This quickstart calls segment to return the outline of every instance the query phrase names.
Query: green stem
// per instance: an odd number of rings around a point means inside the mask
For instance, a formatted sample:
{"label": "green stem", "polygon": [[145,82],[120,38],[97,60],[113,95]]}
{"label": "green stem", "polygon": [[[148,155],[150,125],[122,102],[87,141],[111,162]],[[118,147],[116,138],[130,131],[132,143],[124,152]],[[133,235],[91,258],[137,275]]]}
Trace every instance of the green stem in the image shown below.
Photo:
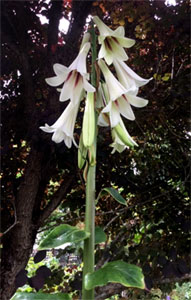
{"label": "green stem", "polygon": [[[82,296],[82,300],[94,300],[94,289],[88,290],[85,289],[85,274],[94,272],[95,258],[94,249],[95,251],[95,192],[96,170],[96,164],[93,165],[89,165],[87,176],[86,187],[86,200],[85,223],[85,230],[90,233],[90,237],[84,241],[83,264],[83,279]],[[94,29],[92,24],[91,34],[92,40],[92,62],[91,81],[92,85],[96,88],[96,76],[95,63],[97,55],[96,50],[96,37]],[[93,151],[95,156],[95,162],[96,160],[96,156],[97,134],[97,118],[95,118],[96,124],[94,143],[93,145],[94,149]]]}
{"label": "green stem", "polygon": [[85,283],[84,278],[87,273],[92,273],[94,270],[94,256],[95,224],[94,222],[95,216],[95,166],[90,166],[88,172],[87,178],[86,193],[86,209],[85,226],[85,230],[89,232],[91,234],[89,238],[84,241],[84,245],[83,262],[84,265],[83,270],[83,282],[82,299],[85,300],[93,300],[94,298],[94,289],[90,290],[86,290],[84,286]]}

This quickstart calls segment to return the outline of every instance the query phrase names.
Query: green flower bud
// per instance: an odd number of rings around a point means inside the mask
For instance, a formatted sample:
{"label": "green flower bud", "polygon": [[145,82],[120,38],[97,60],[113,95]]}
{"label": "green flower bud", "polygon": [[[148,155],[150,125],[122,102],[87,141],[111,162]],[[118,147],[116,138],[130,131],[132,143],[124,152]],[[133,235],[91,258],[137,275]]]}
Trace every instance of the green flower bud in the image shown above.
{"label": "green flower bud", "polygon": [[85,109],[84,113],[82,129],[83,137],[83,142],[84,146],[88,148],[92,145],[94,141],[95,131],[95,117],[94,98],[94,93],[90,92],[88,92],[87,96]]}

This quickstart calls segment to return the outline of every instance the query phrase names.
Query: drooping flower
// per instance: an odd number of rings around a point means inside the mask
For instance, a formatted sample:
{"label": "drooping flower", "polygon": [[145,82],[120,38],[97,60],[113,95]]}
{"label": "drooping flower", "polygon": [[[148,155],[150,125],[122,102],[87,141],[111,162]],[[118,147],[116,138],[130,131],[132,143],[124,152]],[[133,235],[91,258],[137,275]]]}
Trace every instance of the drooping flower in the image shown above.
{"label": "drooping flower", "polygon": [[115,101],[111,101],[110,99],[109,88],[107,84],[105,83],[100,83],[99,89],[98,92],[98,100],[99,100],[98,104],[98,108],[102,108],[102,110],[99,115],[98,120],[98,125],[103,126],[105,127],[110,125],[112,128],[116,126],[119,122],[121,117],[120,118],[120,113],[116,104],[117,103],[115,99]]}
{"label": "drooping flower", "polygon": [[124,123],[123,122],[121,118],[120,121],[118,125],[112,129],[112,135],[113,143],[109,146],[113,147],[112,154],[116,151],[120,153],[126,149],[130,147],[138,146],[137,144],[132,138],[129,134],[125,127]]}
{"label": "drooping flower", "polygon": [[[135,118],[131,105],[135,107],[139,107],[140,108],[145,106],[148,104],[148,100],[142,98],[137,96],[139,86],[147,83],[146,80],[140,77],[135,73],[131,69],[133,78],[128,75],[124,74],[125,79],[119,71],[120,75],[119,77],[121,80],[121,82],[118,81],[111,72],[102,59],[97,62],[104,76],[106,82],[106,86],[102,85],[103,91],[104,89],[104,94],[107,94],[105,101],[103,96],[102,99],[102,103],[104,102],[104,107],[101,113],[109,113],[111,127],[115,127],[119,122],[121,115],[130,120],[135,120]],[[102,122],[104,117],[99,117],[98,121]],[[117,67],[118,68],[117,62],[115,60]]]}
{"label": "drooping flower", "polygon": [[[138,107],[144,107],[149,101],[137,96],[138,88],[132,89],[129,88],[129,91],[126,89],[124,87],[114,76],[103,61],[101,59],[98,63],[106,81],[105,85],[102,84],[102,102],[104,107],[102,111],[101,110],[101,114],[109,113],[110,124],[112,128],[116,126],[119,122],[121,115],[130,120],[135,120],[135,118],[131,105]],[[100,116],[98,120],[98,125],[100,121],[102,124],[105,117]],[[101,94],[101,92],[98,93]]]}
{"label": "drooping flower", "polygon": [[[127,148],[137,146],[135,142],[131,137],[127,131],[124,124],[119,112],[117,110],[113,112],[103,109],[99,115],[98,120],[98,125],[104,127],[111,126],[111,128],[113,143],[109,146],[113,147],[112,154],[116,151],[120,152],[120,153]],[[115,108],[115,101],[111,101],[110,102],[108,89],[106,83],[100,83],[99,89],[98,91],[99,99],[98,108],[105,106],[105,109],[106,108],[110,107],[107,105],[114,105]]]}
{"label": "drooping flower", "polygon": [[62,87],[59,100],[62,101],[67,101],[65,100],[71,99],[73,105],[75,105],[80,102],[82,92],[85,90],[88,92],[94,92],[95,88],[88,82],[89,76],[87,72],[86,65],[86,58],[90,48],[90,43],[88,42],[84,44],[75,60],[73,62],[69,67],[56,63],[53,67],[56,76],[45,79],[47,83],[52,86],[59,86],[60,84],[64,83],[63,87]]}
{"label": "drooping flower", "polygon": [[48,133],[53,133],[52,139],[55,143],[59,143],[63,141],[63,139],[65,143],[68,148],[71,148],[72,144],[72,142],[77,146],[73,135],[75,123],[79,107],[79,102],[77,105],[73,105],[71,101],[70,102],[64,111],[58,119],[54,124],[50,126],[46,123],[45,126],[41,126],[40,129]]}
{"label": "drooping flower", "polygon": [[128,48],[132,47],[135,43],[135,40],[131,39],[125,37],[124,27],[120,26],[115,30],[112,30],[100,20],[98,16],[94,16],[93,18],[94,24],[95,22],[100,32],[100,36],[98,38],[99,44],[101,44],[101,47],[98,56],[99,59],[104,58],[109,66],[112,63],[114,58],[124,61],[128,59],[128,57],[123,47]]}
{"label": "drooping flower", "polygon": [[145,106],[148,104],[148,100],[136,96],[131,94],[125,93],[127,94],[124,94],[120,97],[114,101],[109,101],[109,103],[105,106],[101,112],[102,113],[109,113],[110,123],[110,124],[112,128],[116,126],[119,122],[120,118],[120,115],[124,116],[125,118],[133,121],[134,119],[135,121],[135,116],[133,111],[131,107],[131,105],[135,106],[140,108]]}

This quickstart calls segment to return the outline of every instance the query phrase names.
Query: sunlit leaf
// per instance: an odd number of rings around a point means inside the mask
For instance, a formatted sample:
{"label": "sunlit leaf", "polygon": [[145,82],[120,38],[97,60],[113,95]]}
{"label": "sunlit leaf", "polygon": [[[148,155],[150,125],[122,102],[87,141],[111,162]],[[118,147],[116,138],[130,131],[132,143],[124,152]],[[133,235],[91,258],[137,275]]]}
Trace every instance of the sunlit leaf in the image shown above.
{"label": "sunlit leaf", "polygon": [[168,81],[170,79],[171,75],[171,73],[165,73],[165,74],[161,79],[164,81]]}
{"label": "sunlit leaf", "polygon": [[99,199],[104,195],[107,193],[109,193],[115,200],[121,204],[126,205],[127,205],[126,200],[120,195],[118,191],[113,188],[105,187],[107,188],[102,189],[98,196],[98,200]]}
{"label": "sunlit leaf", "polygon": [[62,245],[66,243],[77,243],[89,237],[90,235],[91,234],[83,230],[79,230],[78,228],[65,224],[61,225],[60,225],[51,231],[45,239],[40,243],[39,250],[45,249],[49,249],[57,247]]}
{"label": "sunlit leaf", "polygon": [[131,264],[129,264],[120,260],[119,261],[115,261],[108,263],[98,270],[92,273],[90,273],[86,274],[85,279],[85,288],[88,290],[98,286],[103,286],[110,282],[117,283],[119,283],[127,287],[136,287],[142,289],[146,288],[145,287],[144,278],[141,268]]}
{"label": "sunlit leaf", "polygon": [[52,294],[42,293],[26,293],[18,292],[10,299],[13,300],[72,300],[72,297],[70,295],[61,293]]}

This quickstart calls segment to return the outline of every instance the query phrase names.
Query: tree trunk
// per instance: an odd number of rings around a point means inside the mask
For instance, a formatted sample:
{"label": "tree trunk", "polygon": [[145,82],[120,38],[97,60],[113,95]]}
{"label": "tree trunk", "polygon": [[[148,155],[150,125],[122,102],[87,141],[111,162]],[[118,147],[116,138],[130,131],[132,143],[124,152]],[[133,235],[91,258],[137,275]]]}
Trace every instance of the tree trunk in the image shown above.
{"label": "tree trunk", "polygon": [[37,229],[32,222],[33,209],[36,197],[38,190],[41,177],[41,161],[43,154],[33,150],[29,158],[27,166],[25,175],[23,181],[20,186],[17,195],[15,208],[16,208],[17,223],[3,238],[2,264],[1,273],[1,300],[9,300],[16,290],[15,284],[15,280],[16,276],[21,269],[25,268],[32,250],[37,232]]}

